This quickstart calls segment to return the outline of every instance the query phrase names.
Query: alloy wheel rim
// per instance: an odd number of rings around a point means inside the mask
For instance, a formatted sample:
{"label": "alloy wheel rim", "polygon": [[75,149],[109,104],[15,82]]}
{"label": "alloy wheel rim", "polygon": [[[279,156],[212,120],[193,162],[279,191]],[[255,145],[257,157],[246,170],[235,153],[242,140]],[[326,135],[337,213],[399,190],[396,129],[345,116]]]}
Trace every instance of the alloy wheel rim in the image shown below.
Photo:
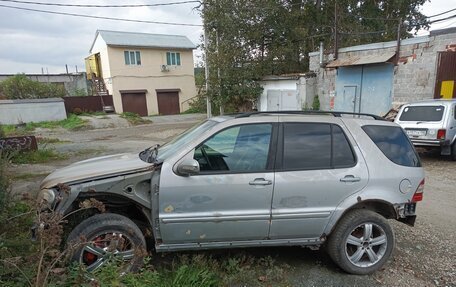
{"label": "alloy wheel rim", "polygon": [[121,233],[110,232],[99,234],[93,237],[83,246],[79,261],[86,266],[87,271],[92,272],[100,268],[108,262],[113,259],[121,261],[131,261],[134,257],[135,253],[134,246],[130,238]]}
{"label": "alloy wheel rim", "polygon": [[383,228],[376,224],[372,223],[363,223],[352,230],[346,239],[345,246],[345,252],[347,257],[351,264],[363,268],[372,266],[378,263],[384,256],[386,252],[388,243],[386,233]]}

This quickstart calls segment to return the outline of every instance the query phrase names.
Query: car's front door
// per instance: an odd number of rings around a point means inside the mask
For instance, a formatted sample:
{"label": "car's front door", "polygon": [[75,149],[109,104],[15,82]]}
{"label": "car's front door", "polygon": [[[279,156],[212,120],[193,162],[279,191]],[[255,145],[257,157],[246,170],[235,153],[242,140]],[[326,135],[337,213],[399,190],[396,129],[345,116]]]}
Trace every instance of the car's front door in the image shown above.
{"label": "car's front door", "polygon": [[270,239],[303,238],[317,238],[321,236],[330,217],[340,203],[348,196],[360,190],[367,184],[368,178],[367,168],[360,152],[356,146],[351,144],[341,125],[334,123],[296,122],[282,122],[280,130],[277,165],[272,211],[272,220],[270,234]]}
{"label": "car's front door", "polygon": [[277,123],[256,123],[233,126],[220,131],[197,146],[193,152],[193,158],[199,162],[200,168],[200,173],[192,176],[179,176],[172,171],[170,166],[163,166],[160,182],[159,207],[160,233],[165,244],[182,243],[195,243],[215,241],[228,241],[266,239],[269,231],[272,194],[274,185],[274,175],[273,168],[275,156],[272,149],[275,147]]}

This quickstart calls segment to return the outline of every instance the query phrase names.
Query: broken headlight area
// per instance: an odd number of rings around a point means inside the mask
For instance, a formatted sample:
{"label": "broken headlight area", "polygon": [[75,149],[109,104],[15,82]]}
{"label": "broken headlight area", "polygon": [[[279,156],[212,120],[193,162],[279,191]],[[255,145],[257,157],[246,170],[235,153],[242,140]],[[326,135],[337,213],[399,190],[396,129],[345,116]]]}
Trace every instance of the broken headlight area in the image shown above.
{"label": "broken headlight area", "polygon": [[62,200],[61,192],[60,190],[51,188],[53,189],[43,189],[39,191],[37,199],[41,210],[41,211],[50,210],[54,210],[60,201]]}

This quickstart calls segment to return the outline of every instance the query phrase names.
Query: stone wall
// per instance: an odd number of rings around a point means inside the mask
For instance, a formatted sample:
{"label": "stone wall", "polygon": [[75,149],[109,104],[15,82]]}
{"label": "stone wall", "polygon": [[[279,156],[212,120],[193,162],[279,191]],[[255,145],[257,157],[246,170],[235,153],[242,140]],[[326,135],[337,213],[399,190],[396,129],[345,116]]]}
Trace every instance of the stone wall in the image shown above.
{"label": "stone wall", "polygon": [[[393,92],[393,106],[398,106],[403,103],[416,101],[433,98],[436,78],[438,52],[442,51],[453,50],[456,43],[456,28],[434,31],[427,36],[413,38],[402,40],[400,50],[400,59],[398,65],[394,67]],[[314,52],[309,54],[310,60],[309,66],[311,71],[317,72],[317,93],[319,96],[322,109],[329,109],[329,94],[335,91],[335,82],[337,73],[337,69],[328,69],[320,68],[319,63],[319,52]],[[397,43],[395,40],[390,42],[377,43],[343,48],[339,49],[339,59],[344,59],[349,57],[378,55],[390,52],[395,52]],[[325,55],[326,62],[330,62],[333,58],[333,54]]]}

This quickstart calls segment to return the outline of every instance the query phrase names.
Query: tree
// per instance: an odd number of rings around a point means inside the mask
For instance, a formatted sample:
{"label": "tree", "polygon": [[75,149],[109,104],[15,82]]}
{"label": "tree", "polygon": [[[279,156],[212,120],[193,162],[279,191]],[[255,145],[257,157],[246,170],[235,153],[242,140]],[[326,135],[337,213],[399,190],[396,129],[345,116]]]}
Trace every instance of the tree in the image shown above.
{"label": "tree", "polygon": [[37,82],[30,79],[24,74],[18,74],[14,76],[7,79],[0,83],[0,94],[2,94],[8,99],[32,99],[45,98],[62,97],[66,95],[66,91],[64,87],[53,84]]}
{"label": "tree", "polygon": [[228,105],[234,110],[239,110],[257,99],[261,92],[261,88],[258,82],[264,75],[279,74],[300,73],[308,71],[308,53],[317,50],[321,40],[327,49],[334,49],[334,27],[337,20],[339,40],[339,47],[382,41],[396,40],[399,19],[409,22],[402,30],[402,37],[411,37],[411,32],[428,27],[426,18],[418,9],[428,0],[395,0],[387,1],[365,0],[220,0],[205,0],[201,13],[205,24],[208,47],[204,47],[211,71],[209,81],[211,88],[209,94],[217,105]]}

